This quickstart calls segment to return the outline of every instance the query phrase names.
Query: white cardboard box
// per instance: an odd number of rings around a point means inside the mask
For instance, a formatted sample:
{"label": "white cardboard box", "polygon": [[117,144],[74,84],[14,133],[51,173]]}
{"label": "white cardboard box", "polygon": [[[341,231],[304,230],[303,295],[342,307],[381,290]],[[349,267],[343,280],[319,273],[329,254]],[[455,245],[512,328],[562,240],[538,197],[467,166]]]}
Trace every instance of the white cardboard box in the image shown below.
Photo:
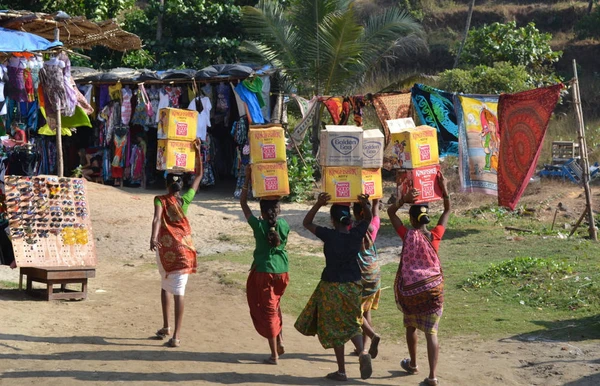
{"label": "white cardboard box", "polygon": [[385,142],[385,135],[378,129],[363,130],[363,159],[362,168],[377,169],[383,167],[383,161]]}
{"label": "white cardboard box", "polygon": [[362,155],[363,149],[363,131],[360,127],[354,126],[338,126],[328,125],[320,134],[320,162],[321,166],[357,166],[362,167],[363,159]]}

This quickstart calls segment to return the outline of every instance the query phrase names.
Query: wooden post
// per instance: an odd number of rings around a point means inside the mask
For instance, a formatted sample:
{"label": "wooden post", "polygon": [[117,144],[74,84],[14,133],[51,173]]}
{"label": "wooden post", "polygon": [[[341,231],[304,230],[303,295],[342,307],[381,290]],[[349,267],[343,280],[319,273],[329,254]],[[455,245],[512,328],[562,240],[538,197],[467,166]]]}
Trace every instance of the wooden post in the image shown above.
{"label": "wooden post", "polygon": [[590,175],[590,170],[587,146],[585,136],[585,129],[581,104],[578,76],[576,64],[576,60],[573,58],[573,70],[574,74],[573,93],[573,99],[578,126],[578,137],[581,151],[582,167],[583,171],[582,176],[582,181],[585,193],[586,201],[586,210],[588,218],[589,228],[589,236],[591,240],[597,241],[597,234],[592,206],[592,196],[589,185]]}
{"label": "wooden post", "polygon": [[57,173],[58,177],[64,177],[64,170],[63,155],[61,125],[61,104],[59,99],[57,107],[56,119],[57,123],[56,134],[56,145],[57,153],[56,157],[57,167]]}

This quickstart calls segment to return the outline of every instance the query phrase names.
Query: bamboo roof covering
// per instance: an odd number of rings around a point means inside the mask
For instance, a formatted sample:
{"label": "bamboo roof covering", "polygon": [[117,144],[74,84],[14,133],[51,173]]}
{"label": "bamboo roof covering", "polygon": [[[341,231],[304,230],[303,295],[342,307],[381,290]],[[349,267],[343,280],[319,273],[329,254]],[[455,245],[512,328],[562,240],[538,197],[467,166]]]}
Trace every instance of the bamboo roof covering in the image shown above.
{"label": "bamboo roof covering", "polygon": [[14,11],[0,11],[0,27],[28,32],[53,41],[55,36],[55,29],[58,28],[60,33],[59,39],[65,47],[70,48],[90,49],[98,44],[113,50],[122,51],[141,49],[141,39],[136,35],[122,30],[115,20],[109,20],[98,22],[94,22],[83,17],[57,18],[52,14],[36,13],[28,11]]}

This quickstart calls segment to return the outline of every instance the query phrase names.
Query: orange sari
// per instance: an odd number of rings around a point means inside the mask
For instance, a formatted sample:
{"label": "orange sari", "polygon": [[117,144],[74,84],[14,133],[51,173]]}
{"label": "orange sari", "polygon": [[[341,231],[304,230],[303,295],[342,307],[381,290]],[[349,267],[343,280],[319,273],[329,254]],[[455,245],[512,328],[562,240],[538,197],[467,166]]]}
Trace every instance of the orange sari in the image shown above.
{"label": "orange sari", "polygon": [[170,194],[158,196],[163,208],[163,212],[158,236],[158,240],[160,244],[158,251],[161,263],[167,274],[174,273],[184,274],[195,273],[197,268],[196,251],[193,244],[190,225],[176,196]]}

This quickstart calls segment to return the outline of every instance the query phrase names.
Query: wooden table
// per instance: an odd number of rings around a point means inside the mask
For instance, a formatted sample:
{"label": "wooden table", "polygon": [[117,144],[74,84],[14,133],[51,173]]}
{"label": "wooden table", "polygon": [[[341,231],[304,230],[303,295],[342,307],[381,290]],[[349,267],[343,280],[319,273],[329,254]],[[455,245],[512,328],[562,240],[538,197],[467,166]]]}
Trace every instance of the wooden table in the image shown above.
{"label": "wooden table", "polygon": [[[37,294],[32,287],[32,282],[38,282],[48,284],[44,296],[45,300],[68,299],[87,299],[87,286],[88,278],[95,278],[95,267],[20,267],[19,289],[22,290],[23,275],[27,275],[27,284],[26,291],[31,294]],[[66,284],[82,284],[82,291],[71,290],[66,288]],[[54,285],[60,284],[60,292],[54,292]]]}

